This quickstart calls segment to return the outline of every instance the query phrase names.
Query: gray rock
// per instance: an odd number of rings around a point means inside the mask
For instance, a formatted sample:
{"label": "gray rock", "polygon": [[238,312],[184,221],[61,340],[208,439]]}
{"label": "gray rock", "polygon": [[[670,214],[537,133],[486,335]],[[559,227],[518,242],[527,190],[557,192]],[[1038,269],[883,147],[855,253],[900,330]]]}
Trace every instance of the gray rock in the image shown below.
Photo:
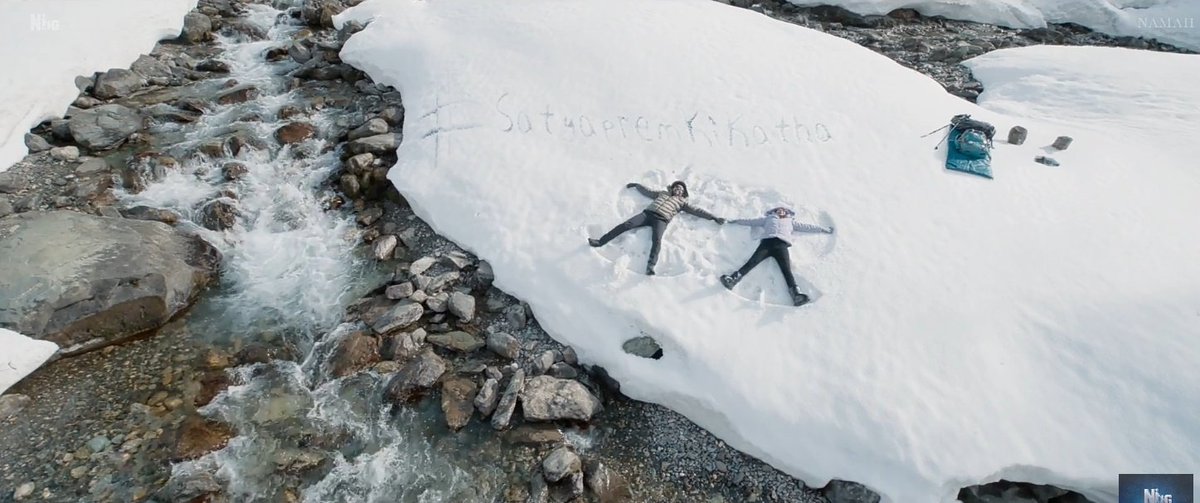
{"label": "gray rock", "polygon": [[164,223],[168,225],[175,225],[182,217],[177,213],[168,209],[162,209],[139,205],[129,208],[120,210],[121,215],[125,218],[141,220],[156,221]]}
{"label": "gray rock", "polygon": [[226,197],[220,197],[205,204],[201,207],[198,213],[198,223],[205,228],[216,231],[223,231],[232,228],[236,223],[239,212],[236,200]]}
{"label": "gray rock", "polygon": [[466,426],[469,422],[474,410],[473,399],[476,395],[477,387],[473,380],[463,377],[454,377],[443,382],[441,405],[449,428],[453,431],[457,431]]}
{"label": "gray rock", "polygon": [[451,350],[463,353],[468,353],[473,352],[481,348],[486,344],[478,337],[463,331],[455,331],[444,334],[429,335],[426,339],[431,344]]}
{"label": "gray rock", "polygon": [[385,291],[385,296],[390,300],[398,300],[407,298],[415,292],[411,282],[404,282],[402,283],[388,286]]}
{"label": "gray rock", "polygon": [[204,14],[199,12],[194,11],[187,14],[184,19],[184,24],[179,38],[185,42],[194,43],[202,42],[208,38],[213,28],[211,18]]}
{"label": "gray rock", "polygon": [[416,228],[413,226],[402,231],[398,236],[403,244],[410,249],[417,248],[419,243]]}
{"label": "gray rock", "polygon": [[13,493],[13,500],[24,500],[32,495],[36,488],[35,482],[26,482],[17,487]]}
{"label": "gray rock", "polygon": [[369,226],[383,217],[383,209],[378,207],[371,207],[361,212],[357,219],[358,223],[364,226]]}
{"label": "gray rock", "polygon": [[409,297],[411,301],[419,303],[423,303],[428,300],[429,296],[423,291],[418,289]]}
{"label": "gray rock", "polygon": [[430,267],[436,263],[436,259],[433,257],[426,256],[418,259],[409,266],[409,273],[415,275],[420,275],[427,271]]}
{"label": "gray rock", "polygon": [[115,68],[97,75],[95,84],[93,88],[93,95],[103,100],[125,97],[140,89],[144,84],[143,78],[138,74],[126,69]]}
{"label": "gray rock", "polygon": [[386,394],[389,399],[398,402],[405,402],[410,400],[434,385],[446,371],[447,367],[445,361],[430,351],[425,351],[403,366],[392,378],[387,385]]}
{"label": "gray rock", "polygon": [[173,75],[171,68],[166,64],[154,57],[147,55],[141,55],[131,65],[130,69],[145,78],[149,79],[153,78],[160,79],[170,79]]}
{"label": "gray rock", "polygon": [[26,146],[31,153],[37,153],[52,149],[51,144],[44,138],[42,136],[30,133],[26,133],[24,140]]}
{"label": "gray rock", "polygon": [[356,176],[349,173],[345,173],[339,177],[339,185],[343,193],[352,199],[356,198],[361,194],[362,190],[361,184]]}
{"label": "gray rock", "polygon": [[503,373],[497,368],[493,366],[487,366],[484,371],[485,378],[489,378],[499,380],[503,379]]}
{"label": "gray rock", "polygon": [[527,324],[527,314],[524,306],[519,304],[510,306],[504,309],[505,318],[513,328],[518,329],[524,328]]}
{"label": "gray rock", "polygon": [[452,251],[444,256],[445,261],[447,262],[456,269],[461,270],[471,265],[472,259],[467,255],[458,251]]}
{"label": "gray rock", "polygon": [[10,215],[14,213],[15,209],[10,201],[6,198],[0,196],[0,218]]}
{"label": "gray rock", "polygon": [[72,106],[79,109],[89,109],[104,104],[104,101],[87,95],[80,95],[72,102]]}
{"label": "gray rock", "polygon": [[359,175],[368,172],[374,163],[375,159],[374,155],[370,153],[362,153],[348,158],[346,162],[347,168],[352,174]]}
{"label": "gray rock", "polygon": [[1008,135],[1007,142],[1016,145],[1020,145],[1024,143],[1027,137],[1027,129],[1021,126],[1015,126],[1010,129]]}
{"label": "gray rock", "polygon": [[292,44],[288,47],[287,52],[288,56],[296,62],[301,64],[309,62],[312,58],[312,50],[301,41]]}
{"label": "gray rock", "polygon": [[26,187],[26,181],[22,178],[13,173],[0,173],[0,193],[5,193],[14,194],[22,190]]}
{"label": "gray rock", "polygon": [[562,360],[566,363],[572,365],[578,365],[579,361],[576,352],[573,347],[567,346],[562,351]]}
{"label": "gray rock", "polygon": [[247,165],[241,162],[228,162],[223,165],[221,170],[223,178],[228,181],[236,181],[241,179],[250,172]]}
{"label": "gray rock", "polygon": [[528,380],[521,393],[521,400],[526,420],[540,421],[571,420],[588,421],[602,409],[600,401],[578,381],[559,379],[548,376],[537,376]]}
{"label": "gray rock", "polygon": [[489,350],[500,356],[510,359],[515,359],[519,356],[520,350],[520,345],[516,338],[509,334],[501,332],[493,332],[488,334],[486,343]]}
{"label": "gray rock", "polygon": [[533,375],[541,375],[546,373],[553,365],[557,360],[557,356],[555,352],[551,350],[547,350],[540,354],[531,362]]}
{"label": "gray rock", "polygon": [[[166,486],[161,493],[163,497],[162,501],[195,501],[206,495],[219,493],[223,487],[212,472],[199,470],[181,470],[173,473]],[[215,466],[211,469],[215,472]]]}
{"label": "gray rock", "polygon": [[111,187],[112,181],[111,177],[95,176],[93,177],[86,177],[79,179],[71,193],[74,197],[82,201],[87,201],[98,197]]}
{"label": "gray rock", "polygon": [[0,396],[0,421],[15,416],[31,403],[32,399],[26,395],[20,394],[6,394]]}
{"label": "gray rock", "polygon": [[450,294],[448,302],[448,309],[451,314],[457,317],[464,322],[469,322],[473,320],[475,312],[475,297],[461,292],[454,292]]}
{"label": "gray rock", "polygon": [[386,133],[378,135],[356,139],[346,144],[346,150],[349,154],[354,155],[365,153],[369,153],[377,155],[382,155],[394,153],[400,142],[399,134]]}
{"label": "gray rock", "polygon": [[80,145],[92,151],[110,149],[122,143],[130,136],[143,128],[143,117],[135,110],[118,104],[107,104],[74,114],[69,120],[68,125],[71,137]]}
{"label": "gray rock", "polygon": [[368,121],[364,124],[348,133],[348,140],[355,140],[372,136],[381,135],[389,132],[389,125],[384,119],[376,118]]}
{"label": "gray rock", "polygon": [[646,336],[642,336],[626,340],[622,346],[623,351],[629,354],[645,358],[651,358],[656,359],[662,357],[662,348],[652,337]]}
{"label": "gray rock", "polygon": [[1053,142],[1052,147],[1058,150],[1065,150],[1070,146],[1073,141],[1072,137],[1066,136],[1060,136]]}
{"label": "gray rock", "polygon": [[599,461],[592,461],[586,464],[584,472],[586,485],[595,497],[597,503],[631,503],[633,499],[632,490],[627,480],[618,472],[609,468]]}
{"label": "gray rock", "polygon": [[260,92],[257,88],[251,85],[245,85],[236,87],[221,94],[216,99],[217,103],[224,105],[230,105],[247,102],[254,99],[259,96]]}
{"label": "gray rock", "polygon": [[551,493],[550,498],[553,503],[567,503],[574,501],[583,496],[585,485],[583,473],[577,471],[569,475],[557,484],[551,486]]}
{"label": "gray rock", "polygon": [[543,476],[540,472],[535,471],[531,476],[530,485],[530,493],[526,503],[549,503],[549,487]]}
{"label": "gray rock", "polygon": [[55,147],[50,149],[49,154],[53,159],[69,162],[73,162],[79,159],[80,152],[77,146],[64,146],[62,147]]}
{"label": "gray rock", "polygon": [[213,59],[209,59],[201,62],[195,65],[194,69],[203,72],[218,73],[222,74],[229,73],[231,69],[228,64],[222,61]]}
{"label": "gray rock", "polygon": [[5,267],[0,268],[0,325],[33,337],[58,343],[69,355],[78,352],[73,346],[89,341],[82,350],[110,344],[160,326],[193,302],[202,288],[216,277],[220,259],[220,253],[200,237],[183,235],[169,226],[156,222],[98,217],[70,211],[54,211],[21,214],[5,218],[6,227],[14,230],[0,238],[0,256],[5,257]]}
{"label": "gray rock", "polygon": [[578,455],[565,446],[562,446],[555,449],[543,459],[542,464],[543,475],[548,482],[553,483],[560,481],[565,477],[571,474],[580,472],[582,468],[582,463]]}
{"label": "gray rock", "polygon": [[102,452],[109,448],[113,443],[107,437],[101,436],[97,436],[86,442],[86,447],[93,453],[97,453]]}
{"label": "gray rock", "polygon": [[388,107],[380,113],[379,117],[385,120],[389,125],[396,126],[402,125],[404,118],[404,110],[400,107]]}
{"label": "gray rock", "polygon": [[476,396],[473,404],[480,413],[482,417],[487,418],[495,409],[498,403],[499,397],[499,379],[489,377],[485,381],[479,392]]}
{"label": "gray rock", "polygon": [[421,318],[424,314],[424,308],[419,304],[405,299],[368,322],[371,327],[376,333],[384,334],[407,327]]}
{"label": "gray rock", "polygon": [[89,176],[109,171],[109,165],[104,159],[98,158],[87,158],[78,166],[76,168],[74,172],[77,176]]}
{"label": "gray rock", "polygon": [[495,278],[491,264],[486,261],[480,261],[480,262],[476,271],[476,276],[481,283],[486,286],[491,284]]}
{"label": "gray rock", "polygon": [[547,374],[560,379],[576,379],[579,375],[577,370],[569,364],[562,362],[557,362],[552,365]]}
{"label": "gray rock", "polygon": [[501,430],[508,428],[518,399],[521,395],[524,388],[525,380],[525,375],[523,370],[518,369],[513,374],[492,416],[491,424],[494,429]]}
{"label": "gray rock", "polygon": [[442,313],[447,310],[448,298],[448,294],[442,293],[441,293],[428,297],[425,302],[426,306],[432,311],[436,313]]}
{"label": "gray rock", "polygon": [[880,496],[859,483],[833,479],[823,488],[820,491],[830,503],[878,503],[880,500]]}
{"label": "gray rock", "polygon": [[397,237],[393,235],[384,235],[375,241],[373,253],[375,258],[378,260],[383,261],[391,260],[394,256],[398,243]]}
{"label": "gray rock", "polygon": [[443,273],[431,279],[428,285],[422,288],[423,289],[429,292],[439,292],[457,281],[461,278],[461,274],[456,271],[452,271]]}

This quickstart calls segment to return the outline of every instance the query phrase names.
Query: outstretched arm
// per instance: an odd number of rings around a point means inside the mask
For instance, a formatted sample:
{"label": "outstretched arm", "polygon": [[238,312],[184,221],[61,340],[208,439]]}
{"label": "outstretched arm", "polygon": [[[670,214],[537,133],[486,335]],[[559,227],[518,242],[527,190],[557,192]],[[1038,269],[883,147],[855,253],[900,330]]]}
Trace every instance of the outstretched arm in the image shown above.
{"label": "outstretched arm", "polygon": [[793,232],[821,233],[825,233],[829,234],[833,233],[833,228],[820,226],[819,225],[809,224],[793,221]]}
{"label": "outstretched arm", "polygon": [[753,227],[757,227],[762,225],[766,222],[766,217],[759,217],[761,218],[739,219],[734,219],[729,222],[736,224],[749,226]]}
{"label": "outstretched arm", "polygon": [[726,221],[700,208],[688,204],[682,207],[682,211],[698,217],[714,221],[714,222],[723,223]]}
{"label": "outstretched arm", "polygon": [[649,198],[655,198],[662,194],[662,191],[655,191],[650,189],[639,183],[634,182],[626,185],[627,188],[633,188],[643,195]]}

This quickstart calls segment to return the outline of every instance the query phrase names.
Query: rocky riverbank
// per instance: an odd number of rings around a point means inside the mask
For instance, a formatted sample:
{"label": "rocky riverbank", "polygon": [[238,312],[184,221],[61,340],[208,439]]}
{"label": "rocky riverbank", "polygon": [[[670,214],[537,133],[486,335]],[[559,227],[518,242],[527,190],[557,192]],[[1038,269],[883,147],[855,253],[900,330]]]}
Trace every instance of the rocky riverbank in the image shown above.
{"label": "rocky riverbank", "polygon": [[[493,287],[490,266],[432,232],[388,182],[404,118],[402,96],[340,61],[338,51],[357,26],[334,30],[330,18],[346,6],[339,1],[275,2],[204,0],[187,19],[180,40],[166,41],[131,66],[79,80],[81,94],[65,117],[39,126],[26,139],[33,153],[0,177],[0,232],[37,234],[2,242],[25,257],[29,271],[53,270],[88,288],[61,288],[54,302],[0,313],[36,313],[30,318],[0,320],[72,349],[10,390],[30,398],[15,415],[0,420],[0,501],[344,501],[379,500],[498,501],[878,501],[879,497],[856,483],[836,481],[818,490],[730,447],[672,411],[627,399],[602,369],[588,366],[541,330],[529,306]],[[981,49],[1038,43],[1039,34],[926,18],[907,11],[869,19],[832,9],[764,2],[753,7],[774,16],[849,38],[932,76],[968,100],[979,94],[958,62]],[[1084,502],[1079,495],[1044,486],[1000,483],[963,489],[962,501]],[[74,254],[37,253],[95,240],[87,250],[129,242],[133,232],[146,249],[112,248],[111,273],[87,277],[106,268],[68,267]],[[1052,27],[1049,31],[1083,45],[1143,44],[1162,51],[1174,48]],[[626,351],[656,358],[653,340],[633,339]],[[2,279],[0,285],[19,283],[27,274]],[[111,328],[134,312],[138,322]]]}

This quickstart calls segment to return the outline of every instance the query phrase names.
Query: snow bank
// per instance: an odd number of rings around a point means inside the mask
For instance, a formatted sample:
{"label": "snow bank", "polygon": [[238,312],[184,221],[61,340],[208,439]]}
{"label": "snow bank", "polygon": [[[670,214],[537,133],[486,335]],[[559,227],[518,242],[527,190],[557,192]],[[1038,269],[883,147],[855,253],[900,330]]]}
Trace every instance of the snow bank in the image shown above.
{"label": "snow bank", "polygon": [[0,60],[6,68],[0,74],[0,142],[0,173],[28,154],[23,139],[29,129],[44,120],[61,116],[79,93],[74,84],[74,77],[115,68],[127,68],[138,56],[151,50],[158,40],[178,36],[183,18],[196,4],[196,0],[124,0],[119,2],[63,0],[5,0],[0,17]]}
{"label": "snow bank", "polygon": [[15,332],[0,327],[0,394],[42,365],[58,350],[58,346],[52,342],[32,339]]}
{"label": "snow bank", "polygon": [[1016,28],[1039,28],[1051,23],[1076,23],[1100,32],[1120,36],[1139,36],[1150,38],[1195,50],[1200,50],[1200,3],[1193,0],[786,0],[798,6],[833,5],[864,15],[883,15],[900,8],[912,8],[926,16],[936,16]]}
{"label": "snow bank", "polygon": [[[547,331],[617,377],[632,397],[669,405],[736,446],[818,487],[832,477],[864,482],[893,502],[952,501],[959,487],[1006,477],[1079,489],[1099,501],[1112,501],[1119,472],[1186,472],[1200,463],[1197,415],[1200,350],[1200,234],[1192,232],[1200,206],[1195,92],[1196,57],[1111,50],[1103,54],[1135,61],[1095,75],[1077,48],[1038,48],[1028,68],[1014,51],[978,61],[988,87],[1033,95],[1033,118],[1003,116],[947,95],[936,82],[847,41],[706,0],[618,0],[502,2],[371,0],[337,18],[374,22],[345,45],[341,58],[403,91],[407,112],[399,163],[389,177],[425,221],[494,265],[498,286],[529,302]],[[648,230],[639,230],[595,251],[584,244],[648,204],[624,185],[632,180],[660,186],[678,177],[690,183],[693,203],[726,217],[749,217],[780,201],[795,204],[801,220],[834,224],[837,234],[801,236],[791,250],[796,272],[816,301],[801,308],[783,307],[786,297],[774,265],[764,262],[731,294],[716,279],[741,263],[755,246],[748,229],[681,216],[669,226],[657,277],[642,276]],[[936,135],[918,138],[962,111],[993,122],[1003,132],[1018,122],[1031,132],[1025,146],[997,145],[994,181],[946,171]],[[623,354],[621,342],[644,333],[657,337],[666,352],[660,361]],[[1128,116],[1127,101],[1145,94],[1173,111],[1150,120]],[[1076,138],[1057,168],[1032,162],[1061,133]],[[1049,65],[1079,78],[1028,83]],[[1153,129],[1130,134],[1126,120]],[[1149,85],[1138,74],[1149,71],[1161,78]]]}

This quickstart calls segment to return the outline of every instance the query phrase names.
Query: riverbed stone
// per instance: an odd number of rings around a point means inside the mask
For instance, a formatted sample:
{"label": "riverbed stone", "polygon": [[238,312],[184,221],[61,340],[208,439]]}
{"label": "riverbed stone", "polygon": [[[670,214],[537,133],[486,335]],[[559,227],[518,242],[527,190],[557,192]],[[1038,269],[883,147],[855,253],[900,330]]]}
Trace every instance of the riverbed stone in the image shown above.
{"label": "riverbed stone", "polygon": [[202,42],[208,39],[213,28],[212,19],[208,16],[199,12],[194,11],[187,14],[184,19],[184,23],[179,38],[182,41],[190,43],[197,43]]}
{"label": "riverbed stone", "polygon": [[132,207],[120,210],[121,215],[125,218],[161,222],[168,225],[175,225],[182,217],[177,212],[167,209],[155,208],[142,205]]}
{"label": "riverbed stone", "polygon": [[421,318],[424,314],[424,308],[418,303],[408,300],[404,300],[377,314],[369,312],[367,322],[376,333],[383,334],[407,327]]}
{"label": "riverbed stone", "polygon": [[469,322],[474,319],[475,309],[475,297],[461,292],[452,292],[449,297],[447,306],[450,313],[457,317],[464,322]]}
{"label": "riverbed stone", "polygon": [[25,144],[31,153],[39,153],[48,150],[52,148],[51,144],[43,137],[39,135],[31,133],[26,133],[24,139]]}
{"label": "riverbed stone", "polygon": [[346,336],[339,341],[330,359],[330,374],[336,378],[344,377],[366,368],[379,360],[379,340],[365,332],[356,332]]}
{"label": "riverbed stone", "polygon": [[424,256],[412,262],[409,267],[409,273],[413,275],[421,275],[436,263],[436,258],[429,256]]}
{"label": "riverbed stone", "polygon": [[87,348],[104,346],[162,325],[193,302],[201,290],[217,277],[220,253],[201,238],[183,234],[160,222],[100,217],[69,211],[25,213],[6,217],[0,224],[0,256],[5,257],[6,267],[0,267],[0,325],[33,337],[57,343],[70,354],[75,352],[74,346],[87,343]]}
{"label": "riverbed stone", "polygon": [[346,151],[351,155],[356,155],[364,153],[370,153],[378,156],[391,153],[394,153],[400,142],[399,134],[386,133],[357,139],[346,144]]}
{"label": "riverbed stone", "polygon": [[71,145],[72,146],[55,147],[50,149],[49,155],[54,159],[57,160],[69,162],[73,162],[79,159],[80,153],[78,147]]}
{"label": "riverbed stone", "polygon": [[198,416],[192,416],[185,421],[177,434],[173,459],[177,461],[195,459],[210,452],[223,448],[233,436],[233,431],[225,424]]}
{"label": "riverbed stone", "polygon": [[537,356],[531,363],[532,375],[542,375],[549,371],[549,370],[557,360],[557,354],[552,350],[546,350]]}
{"label": "riverbed stone", "polygon": [[473,399],[476,395],[477,387],[474,381],[465,377],[454,377],[444,381],[442,387],[442,399],[441,404],[448,427],[453,431],[458,431],[467,425],[474,411]]}
{"label": "riverbed stone", "polygon": [[855,482],[833,479],[823,488],[820,491],[830,503],[878,503],[880,500],[880,496],[863,485],[859,483]]}
{"label": "riverbed stone", "polygon": [[106,104],[87,110],[80,111],[71,116],[67,124],[71,138],[81,146],[93,151],[106,150],[117,146],[143,128],[143,118],[137,111],[131,108],[116,104]]}
{"label": "riverbed stone", "polygon": [[582,468],[582,463],[578,455],[565,446],[560,446],[549,453],[543,460],[541,465],[543,470],[543,474],[548,482],[554,483],[559,481],[570,474],[579,472]]}
{"label": "riverbed stone", "polygon": [[93,95],[100,99],[106,100],[128,96],[142,87],[144,83],[140,75],[130,70],[119,68],[115,68],[97,75],[93,91]]}
{"label": "riverbed stone", "polygon": [[348,139],[351,140],[384,134],[389,132],[389,125],[384,119],[376,118],[368,121],[362,125],[348,133]]}
{"label": "riverbed stone", "polygon": [[309,123],[297,121],[286,124],[275,130],[275,139],[282,144],[295,144],[315,137],[317,131],[315,126]]}
{"label": "riverbed stone", "polygon": [[399,300],[407,298],[413,294],[414,290],[412,283],[408,281],[397,284],[388,286],[385,291],[385,296],[391,300]]}
{"label": "riverbed stone", "polygon": [[256,87],[249,85],[235,87],[219,95],[216,100],[220,105],[230,105],[247,102],[258,97],[260,93]]}
{"label": "riverbed stone", "polygon": [[497,406],[500,397],[499,392],[499,379],[489,377],[485,380],[478,393],[474,399],[473,404],[480,413],[483,418],[490,416]]}
{"label": "riverbed stone", "polygon": [[550,498],[550,489],[542,473],[535,471],[531,476],[529,496],[527,503],[548,503]]}
{"label": "riverbed stone", "polygon": [[346,160],[347,169],[352,173],[356,175],[360,175],[368,172],[374,163],[375,159],[374,154],[368,153],[364,153],[352,156]]}
{"label": "riverbed stone", "polygon": [[492,416],[491,424],[494,430],[503,430],[508,428],[514,410],[525,384],[525,374],[523,370],[517,369],[510,378],[509,382]]}
{"label": "riverbed stone", "polygon": [[426,340],[431,344],[451,350],[463,353],[472,353],[485,345],[484,341],[478,337],[469,333],[461,331],[454,331],[443,334],[435,334],[427,336]]}
{"label": "riverbed stone", "polygon": [[387,261],[393,259],[398,245],[398,240],[396,236],[392,235],[384,235],[377,239],[374,244],[373,253],[375,258],[380,261]]}
{"label": "riverbed stone", "polygon": [[564,420],[589,421],[602,407],[600,401],[587,388],[577,381],[560,379],[549,376],[536,376],[527,381],[521,393],[521,400],[525,419],[535,421],[549,421]]}
{"label": "riverbed stone", "polygon": [[228,197],[221,197],[204,204],[200,209],[198,215],[198,223],[205,228],[216,231],[223,231],[232,228],[236,223],[239,212],[236,201]]}
{"label": "riverbed stone", "polygon": [[493,332],[488,334],[486,343],[489,350],[500,356],[509,359],[515,359],[519,356],[520,350],[520,345],[516,338],[509,334],[501,332]]}
{"label": "riverbed stone", "polygon": [[547,374],[560,379],[576,379],[579,375],[578,370],[572,366],[564,362],[555,362],[550,368]]}
{"label": "riverbed stone", "polygon": [[428,297],[425,302],[426,306],[432,311],[436,313],[443,313],[446,311],[449,295],[443,292]]}
{"label": "riverbed stone", "polygon": [[247,165],[241,162],[234,161],[225,163],[222,167],[222,175],[225,180],[230,181],[236,181],[241,179],[250,172]]}
{"label": "riverbed stone", "polygon": [[587,487],[595,497],[596,503],[630,503],[634,502],[632,491],[628,481],[623,475],[597,460],[592,460],[584,465],[585,480]]}
{"label": "riverbed stone", "polygon": [[662,357],[662,348],[654,338],[647,336],[641,336],[626,340],[622,345],[622,348],[625,353],[645,358],[656,359]]}
{"label": "riverbed stone", "polygon": [[389,399],[395,402],[406,402],[414,398],[435,384],[446,371],[447,366],[444,360],[430,351],[424,351],[403,366],[392,378],[387,385],[386,394]]}
{"label": "riverbed stone", "polygon": [[553,503],[567,503],[574,501],[583,496],[585,489],[585,482],[583,473],[577,471],[568,475],[562,480],[555,484],[551,485],[550,500]]}
{"label": "riverbed stone", "polygon": [[0,422],[19,413],[33,401],[29,396],[21,394],[6,394],[0,396]]}

